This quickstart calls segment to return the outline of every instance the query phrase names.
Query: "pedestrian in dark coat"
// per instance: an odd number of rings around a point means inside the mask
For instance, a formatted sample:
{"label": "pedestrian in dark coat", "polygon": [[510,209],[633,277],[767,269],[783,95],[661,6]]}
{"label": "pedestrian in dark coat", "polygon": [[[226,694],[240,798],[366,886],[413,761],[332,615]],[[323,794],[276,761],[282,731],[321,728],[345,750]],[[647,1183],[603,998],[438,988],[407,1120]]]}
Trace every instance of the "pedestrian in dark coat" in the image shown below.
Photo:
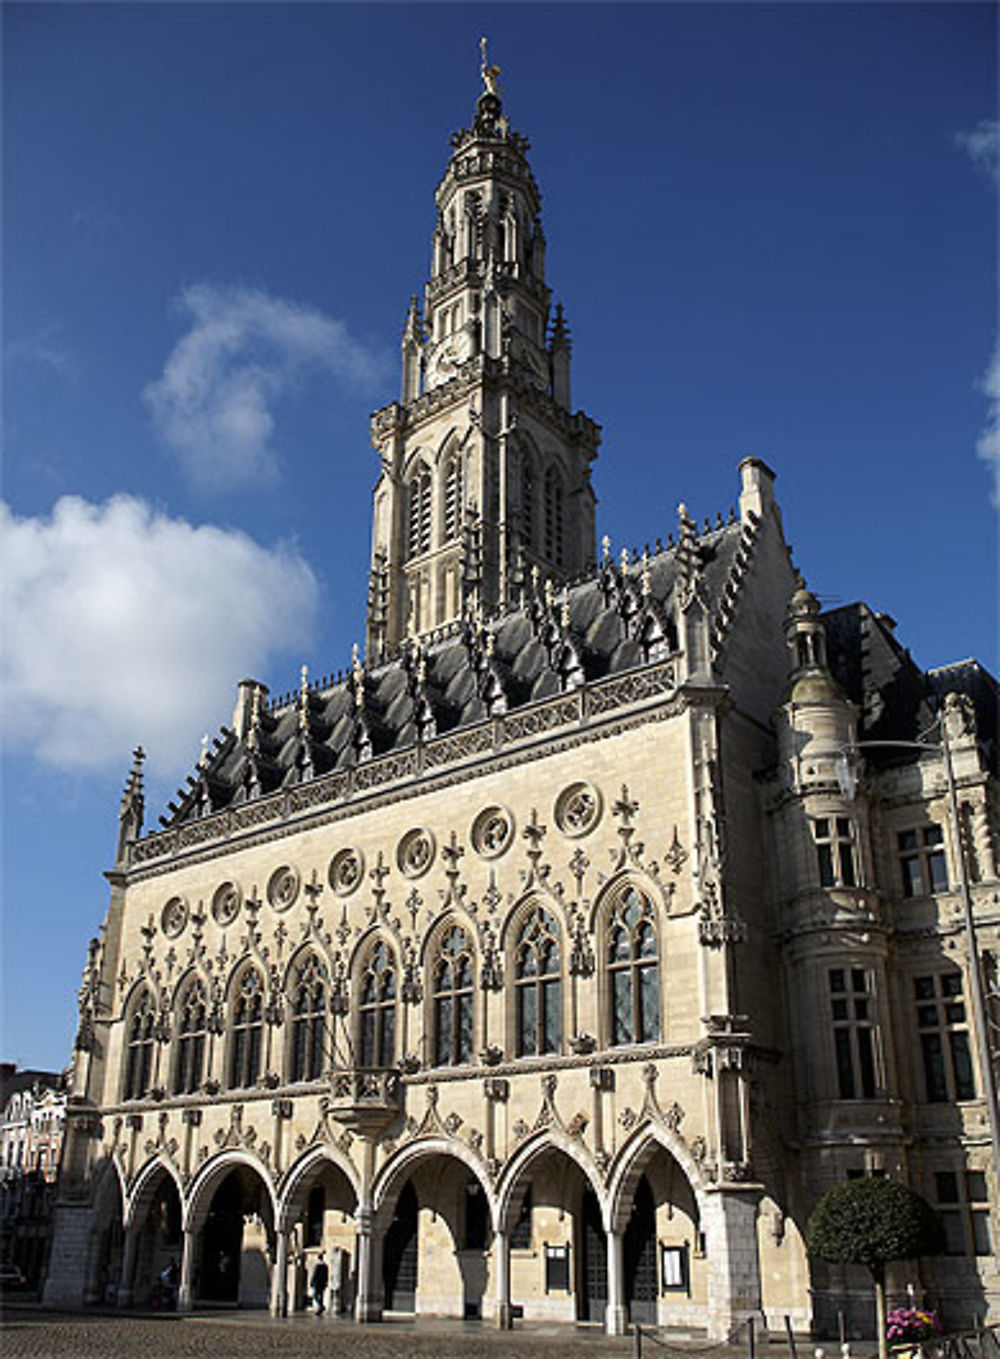
{"label": "pedestrian in dark coat", "polygon": [[316,1315],[323,1315],[325,1308],[325,1296],[329,1281],[329,1270],[325,1260],[324,1253],[320,1252],[312,1272],[310,1283],[310,1287],[314,1300]]}

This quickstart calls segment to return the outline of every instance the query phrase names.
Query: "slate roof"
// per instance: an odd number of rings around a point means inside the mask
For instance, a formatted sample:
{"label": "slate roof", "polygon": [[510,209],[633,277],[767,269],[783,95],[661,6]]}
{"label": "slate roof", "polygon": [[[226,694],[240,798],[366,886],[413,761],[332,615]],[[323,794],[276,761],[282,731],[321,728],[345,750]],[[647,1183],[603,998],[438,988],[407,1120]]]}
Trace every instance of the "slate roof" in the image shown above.
{"label": "slate roof", "polygon": [[[1000,694],[995,678],[976,661],[968,660],[924,672],[896,637],[894,620],[872,611],[864,603],[853,603],[823,614],[829,666],[842,692],[859,710],[859,740],[915,740],[932,726],[943,695],[954,690],[969,695],[975,708],[978,734],[992,767],[996,767]],[[919,756],[913,751],[872,749],[867,755],[874,763],[885,766],[912,762]]]}
{"label": "slate roof", "polygon": [[743,525],[731,518],[698,534],[692,521],[683,516],[677,542],[624,566],[607,560],[586,580],[549,590],[542,586],[524,591],[519,604],[480,626],[464,618],[443,633],[425,640],[421,652],[407,651],[371,671],[360,668],[260,707],[258,723],[242,732],[224,730],[160,821],[172,827],[244,801],[348,767],[368,757],[401,750],[421,739],[443,734],[666,656],[677,650],[675,590],[680,579],[695,579],[714,626],[713,643],[720,650],[738,589],[751,559],[758,529],[754,515]]}

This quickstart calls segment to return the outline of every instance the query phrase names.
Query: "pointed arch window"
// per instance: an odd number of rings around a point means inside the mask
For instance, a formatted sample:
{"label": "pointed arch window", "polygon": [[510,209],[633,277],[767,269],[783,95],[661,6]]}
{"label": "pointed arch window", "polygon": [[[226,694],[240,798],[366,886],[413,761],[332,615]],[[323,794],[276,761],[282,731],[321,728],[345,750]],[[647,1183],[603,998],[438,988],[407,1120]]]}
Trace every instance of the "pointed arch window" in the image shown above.
{"label": "pointed arch window", "polygon": [[321,1078],[325,1071],[326,1029],[326,972],[316,954],[309,954],[295,971],[292,994],[291,1044],[292,1048],[291,1078],[293,1082],[315,1080]]}
{"label": "pointed arch window", "polygon": [[264,994],[262,977],[255,967],[248,967],[240,977],[233,1008],[229,1079],[230,1088],[239,1088],[254,1085],[260,1074],[263,1041],[263,1014]]}
{"label": "pointed arch window", "polygon": [[654,1041],[660,1037],[659,960],[654,907],[650,897],[629,884],[618,895],[609,914],[607,938],[607,971],[609,990],[609,1011],[611,1019],[611,1042],[613,1046]]}
{"label": "pointed arch window", "polygon": [[525,452],[522,461],[521,509],[521,526],[522,536],[526,545],[530,547],[534,547],[535,525],[535,515],[534,511],[535,495],[535,488],[534,469],[530,456]]}
{"label": "pointed arch window", "polygon": [[544,533],[545,537],[545,552],[550,561],[561,563],[563,556],[564,539],[563,524],[563,489],[560,475],[555,468],[549,468],[546,474],[544,503],[545,515]]}
{"label": "pointed arch window", "polygon": [[561,956],[558,926],[550,913],[541,906],[536,906],[525,918],[518,932],[514,955],[515,995],[516,1053],[520,1056],[558,1052],[561,1043],[562,995]]}
{"label": "pointed arch window", "polygon": [[408,486],[408,556],[412,558],[428,551],[431,544],[431,479],[429,470],[421,463],[410,480]]}
{"label": "pointed arch window", "polygon": [[395,1061],[395,1035],[397,980],[394,954],[384,940],[379,940],[370,951],[361,978],[359,1012],[361,1065],[365,1067],[390,1067]]}
{"label": "pointed arch window", "polygon": [[127,1028],[127,1047],[124,1099],[137,1099],[145,1097],[150,1091],[153,1059],[155,1014],[152,994],[148,989],[144,989],[133,1005]]}
{"label": "pointed arch window", "polygon": [[433,1042],[435,1065],[441,1066],[466,1064],[472,1061],[474,1028],[473,1013],[474,986],[473,982],[474,970],[471,942],[464,929],[451,925],[441,936],[432,968]]}
{"label": "pointed arch window", "polygon": [[448,459],[445,466],[443,516],[444,540],[449,541],[457,536],[460,528],[462,495],[463,491],[462,465],[460,455],[455,455]]}
{"label": "pointed arch window", "polygon": [[207,998],[203,983],[196,979],[185,989],[179,1009],[177,1025],[177,1052],[174,1076],[174,1094],[190,1094],[197,1091],[202,1082],[207,1032]]}

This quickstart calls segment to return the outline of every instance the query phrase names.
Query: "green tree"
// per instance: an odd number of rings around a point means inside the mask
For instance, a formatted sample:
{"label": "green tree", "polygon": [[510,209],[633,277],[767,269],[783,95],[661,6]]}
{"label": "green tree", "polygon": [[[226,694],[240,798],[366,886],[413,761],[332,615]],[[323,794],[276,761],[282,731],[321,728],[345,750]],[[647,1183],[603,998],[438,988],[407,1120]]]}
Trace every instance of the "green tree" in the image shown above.
{"label": "green tree", "polygon": [[806,1230],[806,1242],[809,1253],[830,1264],[861,1264],[869,1269],[875,1286],[877,1329],[880,1359],[887,1359],[885,1291],[885,1267],[888,1262],[939,1253],[943,1247],[943,1230],[938,1216],[922,1197],[899,1182],[883,1177],[861,1177],[838,1184],[821,1198],[809,1219]]}

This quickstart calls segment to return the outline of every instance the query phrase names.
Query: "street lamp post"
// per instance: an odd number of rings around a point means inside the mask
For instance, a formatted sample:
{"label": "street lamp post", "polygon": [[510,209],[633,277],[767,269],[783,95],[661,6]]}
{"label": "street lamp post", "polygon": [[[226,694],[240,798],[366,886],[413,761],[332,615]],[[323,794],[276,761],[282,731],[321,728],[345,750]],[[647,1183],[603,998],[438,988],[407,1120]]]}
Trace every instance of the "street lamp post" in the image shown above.
{"label": "street lamp post", "polygon": [[[972,1008],[990,1136],[994,1174],[1000,1185],[1000,1111],[990,1045],[986,998],[978,949],[972,900],[962,838],[959,805],[947,727],[942,714],[938,719],[941,735],[940,743],[899,740],[881,740],[856,742],[843,748],[837,763],[838,782],[847,797],[853,799],[857,783],[848,764],[848,756],[853,752],[872,747],[904,748],[940,752],[943,757],[952,834],[956,855],[963,914],[963,926],[968,951]],[[993,1241],[994,1255],[1000,1260],[1000,1232],[996,1232]]]}

